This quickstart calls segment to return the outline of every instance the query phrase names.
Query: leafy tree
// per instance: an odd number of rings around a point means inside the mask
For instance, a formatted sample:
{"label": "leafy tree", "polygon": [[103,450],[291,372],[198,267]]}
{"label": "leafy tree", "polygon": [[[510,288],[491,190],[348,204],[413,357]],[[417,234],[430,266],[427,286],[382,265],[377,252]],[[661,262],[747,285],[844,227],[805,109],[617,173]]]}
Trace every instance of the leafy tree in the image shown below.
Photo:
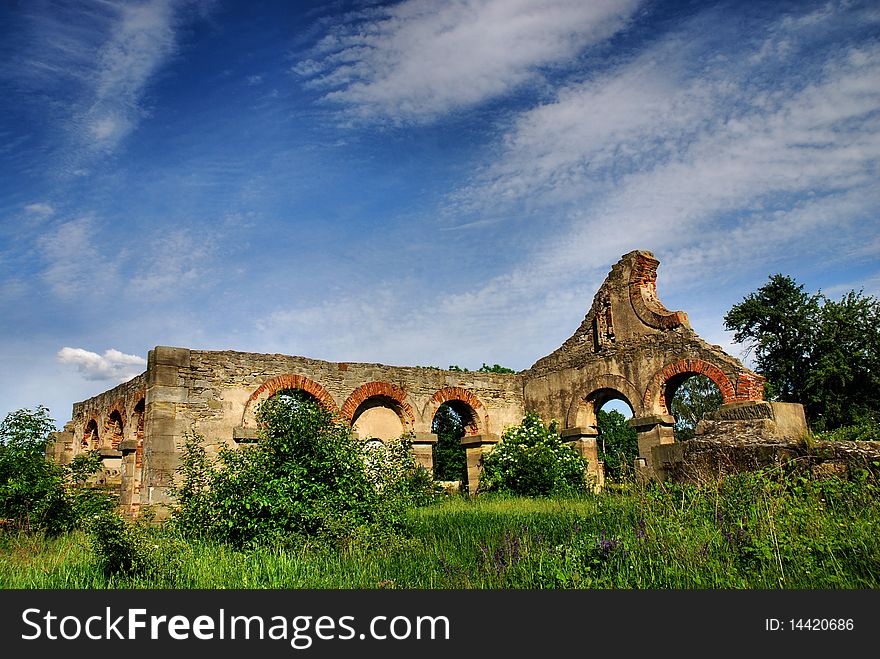
{"label": "leafy tree", "polygon": [[55,427],[47,408],[41,405],[34,410],[22,409],[9,413],[0,425],[0,519],[7,528],[28,531],[44,531],[53,535],[80,526],[87,515],[113,507],[112,499],[104,493],[88,488],[74,486],[83,484],[88,476],[100,467],[100,459],[94,454],[79,455],[68,466],[62,466],[48,460],[45,454]]}
{"label": "leafy tree", "polygon": [[769,282],[744,298],[743,302],[733,306],[724,319],[726,329],[735,331],[734,341],[745,344],[753,353],[757,369],[766,379],[771,388],[769,394],[779,400],[793,402],[804,402],[810,355],[814,344],[815,330],[821,307],[821,296],[804,293],[804,287],[788,276],[777,274],[770,277]]}
{"label": "leafy tree", "polygon": [[486,491],[503,491],[526,496],[541,496],[561,493],[584,492],[587,488],[585,477],[586,461],[571,447],[563,442],[555,421],[546,427],[538,415],[529,412],[520,425],[508,428],[504,431],[501,441],[484,460],[479,489]]}
{"label": "leafy tree", "polygon": [[433,450],[434,477],[439,480],[458,481],[465,482],[467,478],[467,469],[466,452],[461,444],[461,440],[465,433],[463,420],[453,407],[447,404],[442,404],[438,409],[432,424],[432,432],[436,434],[438,438]]}
{"label": "leafy tree", "polygon": [[597,417],[599,459],[603,460],[606,478],[613,480],[622,480],[626,474],[630,472],[633,462],[639,453],[637,431],[629,425],[626,418],[619,412],[615,410],[606,411],[598,410]]}
{"label": "leafy tree", "polygon": [[256,412],[261,431],[259,441],[249,447],[221,449],[217,465],[210,463],[198,437],[191,437],[186,445],[180,470],[180,483],[174,491],[178,505],[173,514],[174,523],[187,535],[204,536],[240,547],[248,547],[262,544],[297,543],[308,540],[338,544],[397,531],[402,524],[405,506],[412,503],[410,486],[427,486],[425,475],[419,472],[409,451],[395,451],[393,455],[405,455],[408,462],[392,474],[383,474],[384,460],[365,459],[365,445],[356,439],[348,426],[341,423],[314,401],[289,395],[269,397]]}
{"label": "leafy tree", "polygon": [[838,301],[825,299],[820,311],[810,358],[810,366],[806,377],[804,399],[807,411],[815,427],[820,430],[873,422],[875,429],[880,418],[880,300],[851,290]]}
{"label": "leafy tree", "polygon": [[695,435],[695,428],[700,419],[707,413],[718,409],[723,402],[723,397],[717,386],[711,379],[704,375],[700,374],[687,378],[677,389],[671,403],[671,411],[676,420],[675,427],[675,438],[680,441],[690,439]]}
{"label": "leafy tree", "polygon": [[838,301],[832,300],[820,293],[809,295],[790,277],[774,274],[768,283],[733,307],[725,317],[725,328],[735,331],[734,340],[746,344],[754,353],[758,372],[768,378],[770,399],[803,403],[810,423],[816,430],[828,430],[861,423],[867,418],[876,423],[880,413],[880,300],[851,290]]}

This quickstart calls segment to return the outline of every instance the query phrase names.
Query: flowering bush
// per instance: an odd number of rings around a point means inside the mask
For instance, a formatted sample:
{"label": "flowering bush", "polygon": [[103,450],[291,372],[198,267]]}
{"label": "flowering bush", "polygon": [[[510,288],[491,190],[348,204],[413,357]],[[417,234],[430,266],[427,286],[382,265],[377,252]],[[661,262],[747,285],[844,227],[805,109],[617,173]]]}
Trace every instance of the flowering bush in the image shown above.
{"label": "flowering bush", "polygon": [[480,489],[486,491],[504,491],[527,496],[536,496],[587,491],[585,476],[587,461],[561,439],[555,421],[546,427],[540,417],[533,413],[528,413],[519,426],[509,428],[503,433],[501,441],[489,455],[484,458],[483,471],[480,481]]}

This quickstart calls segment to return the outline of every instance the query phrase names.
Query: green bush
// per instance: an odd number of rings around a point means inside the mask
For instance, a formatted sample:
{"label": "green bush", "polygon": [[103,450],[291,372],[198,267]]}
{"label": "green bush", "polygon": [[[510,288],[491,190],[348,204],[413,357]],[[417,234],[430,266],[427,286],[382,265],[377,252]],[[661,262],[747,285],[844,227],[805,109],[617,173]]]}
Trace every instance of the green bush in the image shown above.
{"label": "green bush", "polygon": [[505,430],[501,441],[484,460],[479,489],[486,491],[499,491],[528,496],[541,496],[553,494],[581,492],[588,490],[585,475],[587,463],[576,451],[562,441],[554,421],[546,428],[540,417],[533,413],[528,413],[520,425]]}
{"label": "green bush", "polygon": [[880,424],[876,419],[871,416],[865,416],[852,425],[843,426],[831,431],[821,432],[815,433],[815,439],[827,441],[880,441]]}
{"label": "green bush", "polygon": [[343,545],[355,538],[376,537],[396,531],[402,525],[406,507],[415,501],[420,487],[431,480],[417,471],[406,440],[387,450],[387,454],[367,456],[364,444],[355,438],[350,430],[313,401],[288,395],[271,397],[260,406],[257,414],[261,439],[252,446],[220,450],[218,463],[211,463],[196,436],[187,441],[179,474],[180,481],[174,492],[178,505],[172,516],[175,526],[186,535],[206,537],[240,547],[273,544],[299,544],[307,541]]}
{"label": "green bush", "polygon": [[113,500],[105,494],[90,488],[77,487],[100,468],[100,460],[95,454],[87,453],[76,457],[69,465],[61,466],[47,459],[46,452],[55,425],[45,407],[38,406],[36,410],[22,409],[8,414],[0,426],[0,519],[7,530],[39,531],[56,534],[81,526],[84,519],[95,513],[112,508]]}

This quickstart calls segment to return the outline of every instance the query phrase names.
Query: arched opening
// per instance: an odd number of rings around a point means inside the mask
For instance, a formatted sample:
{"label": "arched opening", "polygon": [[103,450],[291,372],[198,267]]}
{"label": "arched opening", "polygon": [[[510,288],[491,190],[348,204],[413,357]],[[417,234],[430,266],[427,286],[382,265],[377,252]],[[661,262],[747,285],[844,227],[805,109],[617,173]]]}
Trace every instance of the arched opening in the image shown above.
{"label": "arched opening", "polygon": [[603,461],[605,481],[619,482],[630,479],[633,474],[633,464],[639,453],[637,431],[627,422],[634,417],[633,407],[624,395],[613,389],[603,389],[596,392],[591,396],[596,418],[598,460]]}
{"label": "arched opening", "polygon": [[439,406],[433,417],[432,426],[432,431],[437,437],[437,441],[433,448],[433,473],[435,479],[445,481],[458,481],[463,485],[467,480],[467,461],[465,449],[461,442],[466,433],[466,428],[470,425],[476,423],[476,414],[470,406],[461,401],[447,401]]}
{"label": "arched opening", "polygon": [[81,446],[83,450],[91,450],[99,448],[99,435],[96,419],[91,419],[86,425],[84,431]]}
{"label": "arched opening", "polygon": [[[271,414],[279,413],[284,414],[296,412],[305,402],[319,407],[323,407],[320,400],[310,392],[299,388],[287,387],[276,391],[267,396],[255,405],[252,413],[255,426],[262,426],[262,415],[268,403],[272,403]],[[255,435],[247,440],[247,442],[256,441],[257,436]]]}
{"label": "arched opening", "polygon": [[113,410],[106,418],[104,426],[104,441],[105,445],[109,444],[110,449],[118,450],[123,440],[123,422],[121,414],[118,410]]}
{"label": "arched opening", "polygon": [[685,441],[694,437],[696,425],[706,413],[717,410],[724,401],[722,392],[713,380],[705,375],[694,373],[682,373],[667,380],[664,393],[664,399],[667,409],[675,419],[674,433],[676,441]]}
{"label": "arched opening", "polygon": [[352,427],[358,437],[364,440],[379,440],[383,442],[401,437],[406,431],[403,408],[399,402],[393,398],[377,394],[366,399],[358,405],[352,416]]}
{"label": "arched opening", "polygon": [[297,392],[308,399],[317,401],[324,409],[334,415],[339,415],[339,409],[331,395],[323,386],[304,376],[292,374],[288,374],[272,378],[259,386],[251,395],[246,403],[242,416],[241,427],[252,431],[256,429],[256,413],[261,403],[270,397],[283,392]]}

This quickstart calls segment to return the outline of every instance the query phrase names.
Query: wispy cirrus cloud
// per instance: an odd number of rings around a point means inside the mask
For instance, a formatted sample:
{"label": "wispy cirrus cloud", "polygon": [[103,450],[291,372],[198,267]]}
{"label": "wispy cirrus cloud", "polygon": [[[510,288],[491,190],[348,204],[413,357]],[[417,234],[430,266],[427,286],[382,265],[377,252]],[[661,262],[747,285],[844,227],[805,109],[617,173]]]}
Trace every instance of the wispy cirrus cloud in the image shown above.
{"label": "wispy cirrus cloud", "polygon": [[87,380],[94,381],[111,381],[115,383],[124,382],[143,372],[146,365],[146,360],[140,356],[127,354],[113,348],[106,350],[100,354],[80,348],[74,348],[65,346],[57,352],[56,358],[60,363],[71,365]]}
{"label": "wispy cirrus cloud", "polygon": [[93,157],[114,151],[150,112],[148,97],[149,86],[178,48],[178,28],[184,23],[185,16],[197,3],[190,0],[149,0],[135,3],[116,0],[87,0],[74,3],[32,2],[23,7],[19,13],[20,28],[13,38],[19,46],[5,64],[0,66],[0,76],[10,82],[23,98],[30,98],[44,115],[44,119],[63,135],[61,152],[57,155],[67,173],[77,173]]}
{"label": "wispy cirrus cloud", "polygon": [[45,263],[40,277],[51,293],[64,300],[72,300],[78,297],[93,298],[115,286],[119,266],[118,255],[110,255],[103,253],[97,238],[95,217],[84,216],[62,222],[41,234],[36,241],[37,252]]}
{"label": "wispy cirrus cloud", "polygon": [[[693,253],[718,244],[738,245],[735,252],[713,262],[718,269],[746,252],[771,260],[783,253],[810,252],[817,242],[862,243],[878,232],[878,226],[864,224],[880,207],[876,183],[880,175],[880,44],[870,39],[844,44],[822,42],[814,32],[818,23],[838,19],[849,7],[843,4],[764,26],[763,36],[719,50],[704,33],[691,27],[660,40],[635,57],[586,82],[564,86],[554,100],[521,114],[472,184],[453,194],[448,214],[453,217],[514,216],[525,208],[564,214],[568,219],[562,232],[538,241],[528,268],[533,287],[548,286],[588,267],[603,267],[609,257],[637,248]],[[878,25],[876,14],[860,13],[862,25]],[[770,42],[787,46],[769,48]]]}
{"label": "wispy cirrus cloud", "polygon": [[317,43],[311,58],[299,62],[293,69],[313,87],[328,90],[324,99],[341,104],[349,115],[363,119],[414,122],[430,121],[441,114],[474,105],[501,96],[538,77],[541,67],[561,65],[587,47],[605,40],[626,26],[642,0],[461,0],[440,4],[427,0],[407,1],[354,15]]}

